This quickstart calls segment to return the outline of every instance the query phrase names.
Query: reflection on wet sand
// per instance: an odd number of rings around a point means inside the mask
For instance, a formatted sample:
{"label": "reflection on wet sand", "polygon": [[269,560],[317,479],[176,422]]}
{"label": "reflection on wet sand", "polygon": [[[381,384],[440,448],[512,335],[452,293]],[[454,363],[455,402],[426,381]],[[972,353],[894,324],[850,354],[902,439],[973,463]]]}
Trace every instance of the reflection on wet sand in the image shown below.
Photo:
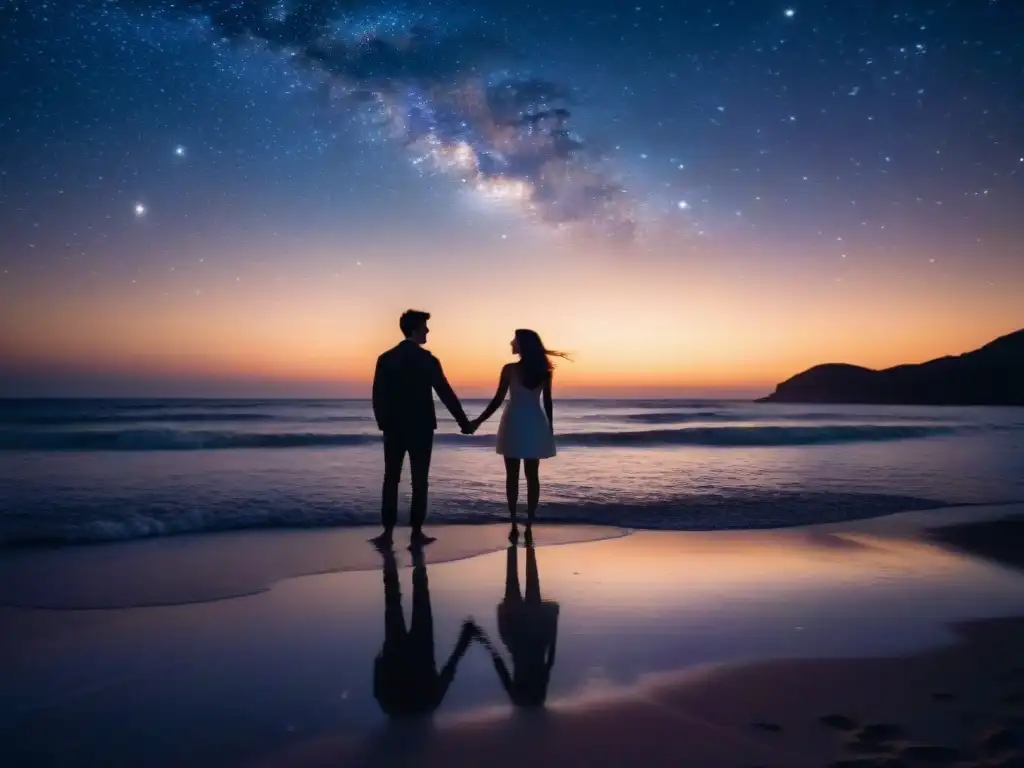
{"label": "reflection on wet sand", "polygon": [[543,599],[541,595],[536,550],[532,544],[526,547],[526,578],[525,593],[521,590],[518,565],[518,547],[513,543],[506,552],[506,580],[504,597],[497,607],[497,619],[500,637],[511,657],[512,670],[511,674],[498,650],[481,629],[480,638],[491,654],[495,669],[503,687],[513,704],[520,707],[538,707],[545,703],[556,651],[559,608],[558,602]]}
{"label": "reflection on wet sand", "polygon": [[474,627],[469,621],[465,623],[456,645],[442,670],[438,672],[435,657],[433,620],[427,572],[421,549],[413,550],[413,593],[411,623],[407,631],[402,602],[397,563],[393,551],[389,548],[382,552],[385,599],[385,640],[374,664],[374,695],[382,710],[390,717],[425,715],[433,713],[441,704],[454,678],[459,662],[465,654],[473,637]]}

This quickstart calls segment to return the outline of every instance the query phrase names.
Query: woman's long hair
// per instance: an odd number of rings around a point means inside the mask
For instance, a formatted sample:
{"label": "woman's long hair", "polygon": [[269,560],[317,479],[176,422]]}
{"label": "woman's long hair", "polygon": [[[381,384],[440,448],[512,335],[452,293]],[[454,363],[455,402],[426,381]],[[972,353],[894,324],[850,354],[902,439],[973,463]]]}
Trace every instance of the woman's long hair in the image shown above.
{"label": "woman's long hair", "polygon": [[551,377],[554,367],[552,358],[557,357],[570,360],[569,355],[563,352],[547,349],[536,332],[528,329],[516,329],[515,336],[521,360],[520,367],[523,385],[532,390]]}

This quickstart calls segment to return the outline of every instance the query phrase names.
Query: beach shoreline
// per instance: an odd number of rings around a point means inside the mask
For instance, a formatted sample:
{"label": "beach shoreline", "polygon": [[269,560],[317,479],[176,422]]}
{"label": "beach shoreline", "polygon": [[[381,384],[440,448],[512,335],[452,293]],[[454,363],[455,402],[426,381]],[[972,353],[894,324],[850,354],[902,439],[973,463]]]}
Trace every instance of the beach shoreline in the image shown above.
{"label": "beach shoreline", "polygon": [[[1020,722],[1019,647],[1024,647],[1024,576],[1016,563],[976,543],[1024,536],[1024,505],[951,508],[825,525],[765,530],[658,532],[540,524],[536,548],[543,594],[561,603],[560,651],[545,713],[516,712],[503,698],[485,654],[471,651],[444,707],[423,727],[389,725],[372,701],[370,668],[379,647],[382,622],[380,557],[365,540],[371,529],[227,536],[247,540],[232,556],[190,537],[48,551],[45,561],[18,563],[20,581],[0,578],[8,597],[36,607],[0,607],[5,633],[0,645],[0,737],[12,764],[64,764],[73,758],[101,764],[302,766],[335,765],[476,765],[484,754],[492,765],[536,764],[750,766],[913,765],[920,754],[962,765],[995,765],[1015,752],[981,755],[982,737],[1016,743]],[[427,558],[439,659],[466,616],[474,616],[492,635],[508,557],[524,555],[507,547],[505,526],[437,526]],[[248,584],[259,588],[207,601],[158,601],[159,596],[203,597],[212,583],[226,593]],[[349,567],[311,575],[292,571],[303,559]],[[819,722],[830,713],[857,721],[850,731]],[[409,552],[398,546],[399,582],[408,585]],[[322,550],[308,548],[320,533]]]}
{"label": "beach shoreline", "polygon": [[[223,600],[259,594],[285,579],[378,568],[378,555],[366,543],[380,531],[370,526],[264,529],[188,534],[73,546],[23,546],[8,548],[0,565],[0,606],[65,610],[112,609],[166,606]],[[1004,517],[1024,514],[1023,504],[961,504],[811,525],[784,525],[762,528],[701,529],[665,532],[686,535],[744,535],[752,532],[847,531],[876,532],[888,535],[928,535],[938,542],[955,547],[962,543],[980,556],[994,546],[1005,558],[1024,535],[997,522]],[[440,523],[429,528],[437,540],[425,550],[425,561],[431,564],[454,562],[502,550],[506,545],[507,523],[482,522],[469,525]],[[641,526],[587,525],[545,522],[536,525],[538,547],[602,540],[652,530]],[[405,567],[410,563],[400,531],[396,541]]]}
{"label": "beach shoreline", "polygon": [[[381,529],[368,526],[334,528],[236,531],[154,538],[77,547],[23,548],[11,551],[0,565],[0,606],[60,610],[81,610],[167,607],[240,598],[267,592],[277,583],[289,579],[378,569],[380,556],[369,542]],[[469,526],[441,525],[429,528],[437,540],[423,550],[427,564],[452,563],[503,550],[507,545],[508,524],[482,523]],[[612,526],[554,525],[537,525],[538,546],[556,546],[628,536],[628,530]],[[410,565],[406,528],[396,534],[395,543],[402,568]],[[74,578],[66,578],[70,568]],[[58,581],[52,575],[62,572]]]}

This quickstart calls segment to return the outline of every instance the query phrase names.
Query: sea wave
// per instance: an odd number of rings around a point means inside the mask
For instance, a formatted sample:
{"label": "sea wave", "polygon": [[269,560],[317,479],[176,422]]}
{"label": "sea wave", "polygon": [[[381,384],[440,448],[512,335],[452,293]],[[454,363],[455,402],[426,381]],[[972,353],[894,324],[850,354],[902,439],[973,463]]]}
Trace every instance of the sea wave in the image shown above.
{"label": "sea wave", "polygon": [[0,415],[0,427],[21,426],[76,426],[87,425],[100,426],[123,425],[213,423],[261,423],[275,422],[326,423],[337,422],[341,423],[372,422],[372,415],[333,414],[326,416],[296,416],[254,412],[201,412],[102,413],[62,414],[30,413],[7,415]]}
{"label": "sea wave", "polygon": [[672,445],[684,445],[718,447],[757,447],[819,445],[900,440],[931,437],[956,433],[958,428],[946,426],[862,425],[843,425],[809,426],[721,426],[613,432],[591,432],[558,436],[559,445],[622,447]]}
{"label": "sea wave", "polygon": [[[245,449],[273,449],[358,446],[376,444],[381,438],[376,434],[304,432],[258,433],[252,432],[140,428],[117,430],[66,430],[62,431],[12,430],[0,431],[0,451],[167,451]],[[914,439],[954,433],[958,429],[948,426],[870,425],[841,424],[810,426],[721,426],[625,431],[596,431],[560,434],[558,444],[565,447],[627,447],[662,446],[755,447],[817,445]],[[494,436],[465,436],[441,432],[435,438],[436,443],[460,446],[493,445]]]}
{"label": "sea wave", "polygon": [[736,420],[736,416],[715,411],[684,412],[680,411],[652,411],[628,414],[622,417],[623,421],[635,423],[650,424],[671,424],[706,421]]}
{"label": "sea wave", "polygon": [[[821,411],[801,412],[791,412],[767,410],[741,412],[724,410],[709,410],[687,411],[674,410],[656,411],[641,411],[611,418],[630,423],[658,425],[681,424],[697,422],[773,422],[864,423],[865,416],[856,412],[846,413],[833,413]],[[898,424],[914,424],[934,426],[940,422],[933,415],[906,413],[891,413],[882,417],[887,423]],[[947,425],[952,424],[947,420],[941,420]]]}
{"label": "sea wave", "polygon": [[0,416],[0,426],[55,426],[163,423],[194,423],[217,422],[227,423],[266,422],[274,420],[278,417],[264,413],[212,413],[208,412],[188,413],[115,413],[99,414],[95,413],[65,414],[28,413]]}
{"label": "sea wave", "polygon": [[[40,413],[30,411],[7,413],[0,410],[0,430],[21,427],[64,427],[77,429],[95,427],[133,426],[142,430],[153,424],[169,425],[211,424],[278,423],[283,425],[344,423],[349,424],[373,424],[372,413],[359,414],[343,413],[288,412],[235,411],[228,408],[218,408],[213,410],[131,411],[124,410]],[[649,410],[620,415],[587,413],[563,415],[563,419],[576,425],[605,421],[649,425],[666,425],[700,423],[828,422],[839,423],[863,423],[864,417],[858,414],[833,414],[821,412],[779,413],[772,412],[748,413],[702,410],[695,411]],[[886,416],[886,421],[896,424],[914,423],[932,425],[937,422],[934,418],[902,414]]]}
{"label": "sea wave", "polygon": [[[379,523],[379,510],[373,505],[347,507],[331,502],[237,498],[217,498],[202,504],[170,505],[135,501],[112,505],[105,500],[74,509],[75,514],[0,514],[0,547],[89,544],[181,535],[247,530],[374,526]],[[624,501],[545,502],[542,512],[543,523],[605,525],[628,529],[689,530],[762,529],[837,522],[947,506],[945,501],[913,496],[864,493],[752,490],[736,490],[709,494],[691,494],[644,503]],[[438,498],[431,501],[430,522],[435,525],[448,524],[470,525],[507,522],[508,514],[504,504],[471,498]]]}

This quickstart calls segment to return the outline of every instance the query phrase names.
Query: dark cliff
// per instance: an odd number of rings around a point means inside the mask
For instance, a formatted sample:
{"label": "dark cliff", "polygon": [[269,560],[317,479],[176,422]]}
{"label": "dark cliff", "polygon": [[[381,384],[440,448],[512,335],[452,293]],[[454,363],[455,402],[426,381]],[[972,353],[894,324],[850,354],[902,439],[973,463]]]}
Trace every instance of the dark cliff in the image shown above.
{"label": "dark cliff", "polygon": [[949,356],[918,364],[902,365],[882,370],[874,370],[846,364],[826,364],[813,367],[779,384],[774,392],[760,402],[952,405],[1024,405],[1024,329],[996,339],[979,349],[957,356]]}

